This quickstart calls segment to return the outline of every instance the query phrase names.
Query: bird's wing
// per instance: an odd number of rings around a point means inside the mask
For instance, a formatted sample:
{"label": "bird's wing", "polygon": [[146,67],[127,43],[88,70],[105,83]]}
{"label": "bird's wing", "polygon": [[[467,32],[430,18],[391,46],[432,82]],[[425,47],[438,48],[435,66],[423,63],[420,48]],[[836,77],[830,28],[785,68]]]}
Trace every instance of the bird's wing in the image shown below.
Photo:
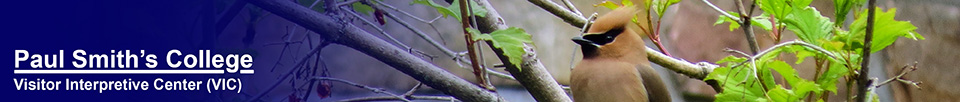
{"label": "bird's wing", "polygon": [[637,71],[639,71],[642,80],[649,96],[649,98],[650,102],[670,102],[671,100],[669,92],[667,88],[657,72],[657,71],[650,66],[641,64],[642,65],[637,65]]}

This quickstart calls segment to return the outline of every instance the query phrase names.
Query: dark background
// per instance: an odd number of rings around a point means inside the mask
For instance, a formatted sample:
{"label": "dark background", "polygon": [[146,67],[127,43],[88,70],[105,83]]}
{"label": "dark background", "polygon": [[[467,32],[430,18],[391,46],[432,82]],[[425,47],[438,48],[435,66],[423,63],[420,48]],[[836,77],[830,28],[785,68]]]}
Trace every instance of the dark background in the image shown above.
{"label": "dark background", "polygon": [[[224,45],[202,40],[214,35],[212,19],[214,15],[213,10],[215,2],[211,0],[98,0],[94,1],[58,0],[49,1],[29,0],[15,0],[0,2],[0,34],[3,42],[4,60],[3,66],[8,69],[3,71],[5,78],[0,89],[5,93],[6,101],[162,101],[218,101],[217,95],[239,95],[235,92],[220,92],[208,93],[204,90],[192,91],[158,91],[153,89],[153,80],[160,77],[167,81],[184,79],[193,80],[204,80],[208,78],[229,77],[237,77],[242,75],[13,75],[13,54],[8,54],[14,50],[27,50],[32,54],[56,54],[58,50],[64,50],[64,69],[74,69],[70,63],[73,59],[70,54],[73,50],[80,49],[86,50],[88,54],[110,54],[109,50],[126,50],[137,51],[143,49],[148,53],[157,55],[158,69],[170,69],[165,63],[166,52],[172,49],[178,49],[185,54],[196,54],[198,49],[210,49],[214,53],[222,53],[223,49],[241,49],[220,47]],[[60,90],[54,91],[18,91],[8,79],[12,78],[41,79],[62,81],[66,78],[73,80],[88,80],[111,81],[131,78],[138,81],[148,81],[152,89],[145,91],[105,91],[101,94],[96,91],[68,91],[61,84]],[[28,62],[21,62],[21,69],[29,69]],[[140,69],[146,69],[144,61],[141,60]]]}

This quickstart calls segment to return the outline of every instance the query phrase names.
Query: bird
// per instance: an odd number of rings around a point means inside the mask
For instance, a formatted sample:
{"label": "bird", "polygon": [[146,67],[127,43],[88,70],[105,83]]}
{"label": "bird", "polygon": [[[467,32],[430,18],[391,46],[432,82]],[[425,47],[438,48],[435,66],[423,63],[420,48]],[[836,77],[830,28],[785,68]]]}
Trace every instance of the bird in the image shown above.
{"label": "bird", "polygon": [[[581,46],[582,59],[571,71],[571,89],[574,101],[579,102],[667,102],[671,101],[669,92],[658,74],[650,65],[645,52],[646,47],[643,40],[647,30],[643,30],[645,26],[642,24],[631,23],[634,16],[641,17],[646,17],[646,13],[642,7],[626,6],[615,9],[604,15],[598,17],[588,29],[584,35],[572,38],[575,43]],[[636,19],[640,22],[646,22],[646,19]]]}

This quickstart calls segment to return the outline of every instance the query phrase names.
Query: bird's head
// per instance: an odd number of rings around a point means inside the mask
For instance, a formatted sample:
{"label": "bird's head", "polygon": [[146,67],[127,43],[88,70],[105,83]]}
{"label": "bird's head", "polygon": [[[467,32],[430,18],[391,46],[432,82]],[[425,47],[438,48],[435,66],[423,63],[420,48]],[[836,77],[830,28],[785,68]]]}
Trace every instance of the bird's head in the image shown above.
{"label": "bird's head", "polygon": [[[602,16],[598,17],[583,36],[571,38],[574,42],[582,46],[582,53],[584,54],[584,58],[603,57],[618,57],[637,53],[644,54],[645,46],[642,37],[646,34],[642,29],[642,25],[638,25],[632,21],[633,16],[646,17],[641,15],[639,7],[633,7],[630,6],[626,7],[622,7],[614,10]],[[645,19],[638,19],[645,23]]]}

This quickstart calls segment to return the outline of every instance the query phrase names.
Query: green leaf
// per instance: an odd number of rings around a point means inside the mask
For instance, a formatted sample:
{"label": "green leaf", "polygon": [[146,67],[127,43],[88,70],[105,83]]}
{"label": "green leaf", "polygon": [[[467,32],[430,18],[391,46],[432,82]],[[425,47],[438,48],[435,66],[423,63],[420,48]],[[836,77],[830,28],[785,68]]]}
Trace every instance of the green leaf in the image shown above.
{"label": "green leaf", "polygon": [[524,44],[528,43],[532,44],[531,35],[527,34],[523,29],[514,27],[509,27],[511,28],[497,30],[492,32],[489,34],[479,34],[478,30],[467,28],[467,31],[473,35],[473,40],[480,40],[491,41],[494,47],[502,50],[504,55],[508,57],[509,62],[517,68],[521,67],[523,56],[526,52],[524,49]]}
{"label": "green leaf", "polygon": [[634,6],[634,3],[630,0],[621,0],[621,4],[624,6]]}
{"label": "green leaf", "polygon": [[764,15],[760,15],[762,16],[757,16],[751,17],[751,25],[757,26],[762,28],[763,29],[768,31],[772,30],[772,23],[770,21],[769,17]]}
{"label": "green leaf", "polygon": [[806,42],[816,45],[820,45],[821,42],[816,39],[829,39],[831,31],[833,30],[833,22],[830,22],[830,19],[821,15],[819,11],[812,7],[808,7],[795,11],[789,14],[784,21],[788,26],[787,29],[792,30],[798,37],[798,38]]}
{"label": "green leaf", "polygon": [[[865,1],[866,0],[834,0],[834,4],[836,19],[834,22],[838,22],[841,23],[845,22],[846,16],[851,9],[856,8],[860,8]],[[843,24],[839,24],[836,26],[840,26]]]}
{"label": "green leaf", "polygon": [[711,80],[715,80],[719,82],[724,91],[716,95],[715,96],[717,102],[739,102],[743,101],[754,102],[763,102],[767,101],[764,95],[764,92],[760,84],[756,80],[752,75],[756,74],[751,71],[750,67],[745,67],[735,68],[732,70],[728,67],[721,67],[714,70],[708,77]]}
{"label": "green leaf", "polygon": [[[797,96],[794,98],[792,97],[787,100],[796,100],[800,99],[805,96],[810,92],[821,93],[822,89],[815,82],[800,78],[797,73],[795,69],[794,69],[786,63],[782,61],[774,61],[767,64],[768,67],[777,71],[792,88],[791,93],[796,93],[790,96]],[[771,89],[771,97],[774,97],[773,93]],[[776,99],[771,99],[774,100]]]}
{"label": "green leaf", "polygon": [[795,8],[800,8],[809,6],[812,2],[814,0],[789,0],[792,2],[788,2],[788,4],[792,4],[791,6]]}
{"label": "green leaf", "polygon": [[766,63],[760,63],[763,62],[770,62],[768,61],[759,61],[761,62],[757,62],[755,66],[758,66],[756,70],[757,70],[758,75],[756,76],[762,79],[757,81],[761,81],[760,83],[764,84],[764,85],[767,89],[774,88],[776,85],[775,79],[772,73],[774,71],[772,71],[768,68]]}
{"label": "green leaf", "polygon": [[592,6],[596,7],[601,6],[609,9],[612,10],[622,7],[632,6],[636,5],[630,0],[621,0],[621,4],[618,4],[614,2],[608,1],[602,1],[602,2],[598,4],[595,4]]}
{"label": "green leaf", "polygon": [[642,0],[644,1],[644,6],[646,11],[647,9],[649,13],[649,10],[652,10],[650,9],[653,3],[652,4],[653,0]]}
{"label": "green leaf", "polygon": [[[704,80],[713,80],[718,82],[724,91],[716,95],[716,101],[732,101],[739,102],[743,101],[756,102],[760,102],[767,101],[764,94],[763,88],[761,84],[765,84],[758,81],[755,76],[757,73],[752,69],[754,65],[750,64],[746,64],[736,68],[731,68],[727,66],[732,66],[747,60],[746,58],[729,56],[717,62],[718,63],[726,63],[726,66],[720,67],[713,70]],[[764,73],[763,70],[759,72]]]}
{"label": "green leaf", "polygon": [[796,60],[795,64],[799,64],[803,62],[806,59],[804,58],[810,57],[816,55],[816,53],[814,52],[804,50],[800,50],[795,52],[796,54],[797,62]]}
{"label": "green leaf", "polygon": [[801,97],[796,95],[793,91],[789,90],[786,89],[779,85],[775,88],[771,89],[768,93],[770,97],[769,97],[771,101],[776,102],[799,102]]}
{"label": "green leaf", "polygon": [[[765,30],[772,30],[772,24],[769,19],[770,18],[765,16],[767,15],[760,15],[762,16],[757,16],[751,17],[751,25],[760,27]],[[718,19],[717,20],[714,24],[714,26],[720,24],[726,23],[730,23],[729,27],[728,27],[730,31],[732,31],[740,27],[741,25],[735,20],[724,15],[719,15]],[[728,11],[729,14],[734,15],[739,15],[738,13],[730,11]]]}
{"label": "green leaf", "polygon": [[653,9],[658,16],[658,18],[662,18],[662,17],[664,13],[668,7],[681,1],[682,0],[654,0],[653,3],[654,1]]}
{"label": "green leaf", "polygon": [[466,31],[469,31],[467,32],[473,36],[471,37],[473,41],[486,40],[490,40],[494,39],[488,34],[480,34],[482,33],[478,30],[470,28],[466,28]]}
{"label": "green leaf", "polygon": [[599,4],[595,4],[594,7],[601,6],[605,7],[612,10],[620,7],[621,6],[613,2],[609,1],[603,1]]}
{"label": "green leaf", "polygon": [[793,10],[793,8],[787,4],[787,0],[761,0],[757,2],[759,6],[764,12],[764,13],[768,13],[774,15],[774,17],[778,19],[782,19]]}
{"label": "green leaf", "polygon": [[[874,32],[871,46],[870,53],[874,53],[881,50],[895,42],[898,37],[904,37],[911,38],[915,40],[923,40],[924,38],[919,34],[914,31],[918,28],[912,24],[908,21],[898,21],[893,18],[896,16],[896,8],[892,8],[885,12],[882,9],[878,8],[878,12],[875,13]],[[866,22],[867,14],[866,10],[865,10],[858,15],[862,16],[857,18],[850,26],[851,29],[850,32],[853,36],[865,36],[866,28]],[[858,38],[863,38],[861,37],[855,37]]]}
{"label": "green leaf", "polygon": [[[432,7],[434,8],[445,17],[451,17],[451,16],[455,18],[459,21],[462,21],[460,15],[460,11],[459,0],[453,0],[453,4],[452,2],[449,6],[443,6],[434,2],[431,0],[415,0],[410,4],[420,4]],[[467,1],[470,2],[470,6],[472,9],[472,13],[467,15],[475,15],[479,17],[485,17],[487,12],[486,9],[485,10],[483,6],[478,5],[475,1],[469,0]]]}
{"label": "green leaf", "polygon": [[359,13],[362,14],[366,15],[370,15],[374,10],[373,8],[367,5],[363,4],[359,2],[356,2],[351,4],[353,9]]}
{"label": "green leaf", "polygon": [[741,57],[732,56],[728,56],[716,62],[718,64],[723,63],[727,63],[726,67],[727,66],[732,66],[741,62],[746,61],[747,61],[747,58]]}
{"label": "green leaf", "polygon": [[[728,28],[729,28],[730,32],[731,31],[740,27],[740,25],[737,21],[733,19],[723,15],[719,15],[718,19],[717,20],[714,24],[714,26],[719,24],[728,23],[730,24]],[[727,12],[731,14],[732,15],[739,15],[738,13],[730,11]]]}
{"label": "green leaf", "polygon": [[842,63],[836,62],[831,62],[829,66],[824,73],[820,74],[822,75],[816,79],[816,83],[821,85],[820,88],[823,89],[833,92],[835,95],[837,90],[836,83],[841,76],[846,76],[849,72],[848,68],[845,67]]}
{"label": "green leaf", "polygon": [[792,86],[792,90],[797,94],[795,94],[796,96],[805,97],[809,94],[807,93],[813,92],[816,94],[821,94],[823,91],[824,90],[819,87],[821,86],[812,81],[806,80],[801,80],[796,86]]}
{"label": "green leaf", "polygon": [[775,61],[768,63],[766,66],[777,71],[790,86],[797,86],[798,82],[803,79],[798,76],[796,70],[794,69],[786,63],[782,61]]}

